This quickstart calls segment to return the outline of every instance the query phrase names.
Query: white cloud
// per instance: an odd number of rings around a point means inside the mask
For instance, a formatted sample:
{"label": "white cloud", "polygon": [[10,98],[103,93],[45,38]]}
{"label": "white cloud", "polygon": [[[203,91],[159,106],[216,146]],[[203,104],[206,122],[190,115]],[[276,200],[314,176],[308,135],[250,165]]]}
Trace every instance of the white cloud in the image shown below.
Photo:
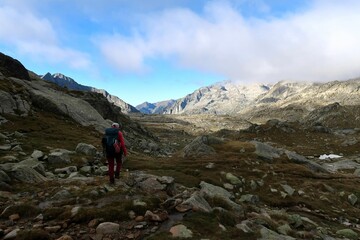
{"label": "white cloud", "polygon": [[219,73],[227,77],[244,81],[277,81],[283,79],[308,80],[324,81],[328,80],[343,79],[360,76],[360,29],[357,25],[360,21],[360,2],[348,0],[344,1],[317,0],[306,11],[295,13],[290,13],[279,18],[274,17],[265,19],[245,18],[235,9],[230,5],[223,2],[211,2],[205,6],[202,15],[184,8],[170,9],[144,18],[141,26],[133,26],[134,34],[130,37],[121,36],[117,33],[111,36],[102,37],[98,44],[106,59],[120,70],[139,71],[144,70],[149,59],[164,58],[172,61],[184,67]]}
{"label": "white cloud", "polygon": [[22,54],[30,55],[31,57],[40,61],[47,61],[57,63],[64,63],[74,68],[85,68],[90,65],[90,61],[87,55],[79,51],[61,46],[56,32],[50,21],[48,19],[39,17],[28,11],[22,8],[17,9],[10,6],[0,6],[0,20],[1,24],[0,31],[0,42],[11,46],[15,46],[17,50]]}

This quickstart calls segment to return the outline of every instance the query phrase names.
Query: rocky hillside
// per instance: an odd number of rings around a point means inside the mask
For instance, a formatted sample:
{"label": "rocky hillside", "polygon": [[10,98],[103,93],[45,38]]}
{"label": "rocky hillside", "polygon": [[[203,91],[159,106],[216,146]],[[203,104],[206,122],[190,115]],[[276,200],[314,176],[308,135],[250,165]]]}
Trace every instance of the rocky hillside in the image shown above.
{"label": "rocky hillside", "polygon": [[[17,117],[12,121],[22,121],[23,117],[37,118],[41,112],[53,115],[53,118],[67,118],[79,125],[92,128],[101,133],[114,121],[121,122],[126,133],[126,139],[131,146],[146,149],[156,140],[152,134],[148,132],[141,126],[122,113],[121,109],[108,101],[103,95],[95,92],[79,91],[73,91],[65,89],[41,79],[35,74],[29,71],[19,62],[3,54],[0,64],[3,72],[0,72],[0,98],[1,102],[0,109],[0,123],[9,122],[8,118]],[[137,136],[141,136],[142,142],[137,141]],[[17,78],[25,74],[25,79]]]}
{"label": "rocky hillside", "polygon": [[102,89],[99,89],[92,87],[79,84],[73,79],[64,75],[60,73],[50,74],[52,73],[48,73],[40,77],[43,79],[52,82],[62,87],[66,87],[67,89],[74,90],[92,92],[94,92],[102,94],[110,103],[114,103],[114,105],[120,107],[121,111],[126,114],[133,113],[137,113],[139,112],[136,108],[129,104],[124,101],[118,97],[110,94],[106,91]]}

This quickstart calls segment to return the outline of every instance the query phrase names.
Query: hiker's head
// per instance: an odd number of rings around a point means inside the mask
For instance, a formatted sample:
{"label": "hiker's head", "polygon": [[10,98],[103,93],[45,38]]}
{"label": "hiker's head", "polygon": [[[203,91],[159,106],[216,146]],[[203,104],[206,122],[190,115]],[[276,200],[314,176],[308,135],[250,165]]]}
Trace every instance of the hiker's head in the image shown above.
{"label": "hiker's head", "polygon": [[116,122],[112,123],[112,128],[119,128],[120,127],[119,123],[114,123]]}

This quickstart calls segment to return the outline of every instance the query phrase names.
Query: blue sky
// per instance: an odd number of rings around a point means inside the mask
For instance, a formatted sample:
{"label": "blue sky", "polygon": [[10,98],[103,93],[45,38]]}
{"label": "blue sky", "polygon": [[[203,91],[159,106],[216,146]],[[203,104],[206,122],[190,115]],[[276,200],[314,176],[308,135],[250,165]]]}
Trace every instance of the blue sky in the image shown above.
{"label": "blue sky", "polygon": [[201,0],[73,0],[0,0],[0,51],[21,61],[28,69],[40,74],[60,72],[75,79],[78,83],[103,89],[135,106],[145,101],[154,102],[182,97],[200,87],[226,80],[236,81],[242,84],[255,83],[273,83],[281,80],[316,81],[345,80],[351,78],[360,77],[360,1],[354,0]]}

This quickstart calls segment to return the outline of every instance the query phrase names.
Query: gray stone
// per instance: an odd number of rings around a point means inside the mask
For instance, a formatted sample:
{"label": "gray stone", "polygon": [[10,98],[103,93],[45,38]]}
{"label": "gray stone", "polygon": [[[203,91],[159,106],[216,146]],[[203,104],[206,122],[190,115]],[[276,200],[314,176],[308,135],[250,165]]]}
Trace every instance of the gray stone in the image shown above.
{"label": "gray stone", "polygon": [[11,150],[11,148],[12,148],[10,144],[6,144],[4,145],[0,145],[0,150],[7,151]]}
{"label": "gray stone", "polygon": [[248,194],[244,194],[246,195],[242,195],[239,201],[243,202],[247,202],[252,204],[256,204],[259,203],[259,197],[256,195]]}
{"label": "gray stone", "polygon": [[351,229],[340,229],[342,230],[338,230],[336,233],[336,235],[343,237],[345,237],[349,239],[358,239],[358,234],[354,231]]}
{"label": "gray stone", "polygon": [[258,240],[295,240],[295,238],[288,236],[280,234],[277,233],[265,227],[262,227],[260,230],[261,238],[258,238]]}
{"label": "gray stone", "polygon": [[170,232],[172,235],[172,237],[181,238],[192,238],[193,233],[192,232],[192,231],[188,229],[185,225],[179,224],[181,225],[178,225],[171,227]]}
{"label": "gray stone", "polygon": [[294,227],[297,228],[303,225],[302,219],[300,215],[296,214],[291,214],[293,215],[289,215],[288,218],[289,223]]}
{"label": "gray stone", "polygon": [[214,148],[208,145],[211,142],[213,142],[209,136],[200,136],[196,138],[191,142],[191,143],[184,147],[183,152],[183,157],[200,156],[208,155],[212,155],[216,153]]}
{"label": "gray stone", "polygon": [[355,169],[355,170],[353,174],[357,176],[360,176],[360,168],[359,168]]}
{"label": "gray stone", "polygon": [[0,134],[0,139],[3,139],[4,140],[9,138],[5,135],[1,133]]}
{"label": "gray stone", "polygon": [[67,166],[69,167],[59,168],[55,169],[54,172],[55,174],[66,173],[64,174],[69,174],[75,172],[77,172],[77,167],[75,166]]}
{"label": "gray stone", "polygon": [[15,145],[17,146],[12,147],[11,151],[20,152],[24,151],[23,150],[21,146],[19,145]]}
{"label": "gray stone", "polygon": [[330,172],[335,172],[339,170],[350,169],[356,169],[360,168],[360,164],[355,162],[355,161],[346,159],[348,160],[344,160],[330,163],[325,163],[321,165]]}
{"label": "gray stone", "polygon": [[233,185],[242,185],[242,181],[237,177],[231,173],[226,173],[226,175],[225,176],[228,181]]}
{"label": "gray stone", "polygon": [[254,141],[250,141],[255,145],[256,151],[255,149],[255,154],[259,157],[267,162],[272,162],[274,158],[279,158],[282,153],[282,151],[267,144],[260,142]]}
{"label": "gray stone", "polygon": [[0,100],[1,104],[0,107],[0,111],[1,113],[16,114],[20,112],[23,113],[20,115],[26,116],[30,110],[30,106],[28,102],[21,99],[21,97],[15,94],[11,94],[2,90],[0,90]]}
{"label": "gray stone", "polygon": [[24,134],[17,131],[16,132],[15,130],[14,135],[16,138],[21,138],[25,136]]}
{"label": "gray stone", "polygon": [[21,229],[17,228],[13,230],[12,231],[5,235],[3,239],[5,240],[10,239],[15,239],[17,235],[17,234],[20,230]]}
{"label": "gray stone", "polygon": [[225,189],[229,190],[233,190],[234,188],[234,186],[233,185],[228,183],[224,183],[223,185]]}
{"label": "gray stone", "polygon": [[10,177],[11,178],[13,178],[21,182],[32,183],[38,183],[47,181],[48,179],[38,172],[31,167],[23,165],[14,165],[12,171],[7,173]]}
{"label": "gray stone", "polygon": [[350,204],[351,202],[351,205],[355,205],[358,200],[357,196],[354,194],[350,194],[349,196],[348,194],[348,200]]}
{"label": "gray stone", "polygon": [[290,196],[292,196],[295,191],[295,189],[294,189],[290,186],[286,184],[281,184],[282,187],[286,193]]}
{"label": "gray stone", "polygon": [[120,225],[116,223],[110,222],[105,222],[101,223],[97,226],[96,231],[97,234],[115,234],[119,232]]}
{"label": "gray stone", "polygon": [[209,163],[204,167],[208,169],[213,169],[215,166],[215,164],[213,163]]}
{"label": "gray stone", "polygon": [[291,226],[290,228],[289,224],[285,224],[280,226],[277,228],[277,230],[280,234],[287,235],[292,231]]}
{"label": "gray stone", "polygon": [[232,210],[236,215],[241,216],[244,214],[244,210],[242,206],[238,204],[229,199],[234,197],[232,193],[229,192],[225,189],[208,183],[202,181],[200,184],[201,188],[200,193],[203,197],[204,196],[212,198],[216,197],[221,199],[226,202],[230,207],[231,205]]}
{"label": "gray stone", "polygon": [[71,162],[70,159],[69,154],[61,152],[53,152],[49,154],[48,159],[48,163],[51,164],[67,164]]}
{"label": "gray stone", "polygon": [[210,212],[211,212],[212,209],[208,202],[201,196],[199,192],[194,192],[191,196],[191,197],[185,200],[181,205],[188,205],[192,207],[195,211]]}
{"label": "gray stone", "polygon": [[165,190],[167,185],[166,184],[162,184],[156,179],[158,178],[147,178],[146,180],[139,183],[138,184],[138,185],[142,190],[147,192],[150,193],[154,193],[159,191],[163,191]]}
{"label": "gray stone", "polygon": [[90,156],[95,156],[97,151],[97,150],[93,145],[84,143],[79,143],[76,148],[75,151],[75,152],[84,154]]}
{"label": "gray stone", "polygon": [[306,166],[311,170],[315,172],[328,172],[328,169],[327,169],[320,165],[312,161],[305,158],[305,157],[294,152],[289,151],[285,151],[286,156],[287,154],[288,159],[298,164],[302,164]]}
{"label": "gray stone", "polygon": [[241,230],[246,233],[249,233],[254,231],[247,225],[251,224],[249,225],[253,224],[248,220],[245,220],[240,223],[235,225],[236,228]]}
{"label": "gray stone", "polygon": [[44,157],[44,153],[43,152],[38,150],[34,150],[32,154],[31,155],[32,158],[37,159],[42,159]]}
{"label": "gray stone", "polygon": [[51,198],[57,200],[61,200],[71,197],[71,193],[67,190],[64,189],[59,191]]}
{"label": "gray stone", "polygon": [[200,194],[211,197],[211,198],[216,197],[225,198],[229,199],[234,197],[232,193],[229,192],[225,189],[221,187],[210,184],[203,181],[200,184],[201,187]]}
{"label": "gray stone", "polygon": [[69,174],[71,175],[68,176],[69,179],[80,178],[86,177],[82,175],[78,172],[73,172]]}
{"label": "gray stone", "polygon": [[45,176],[45,168],[42,162],[36,159],[30,158],[29,158],[22,161],[15,165],[16,166],[24,166],[33,168],[35,170],[44,176]]}
{"label": "gray stone", "polygon": [[84,174],[88,174],[91,173],[91,166],[82,166],[84,167],[80,168],[80,173]]}

